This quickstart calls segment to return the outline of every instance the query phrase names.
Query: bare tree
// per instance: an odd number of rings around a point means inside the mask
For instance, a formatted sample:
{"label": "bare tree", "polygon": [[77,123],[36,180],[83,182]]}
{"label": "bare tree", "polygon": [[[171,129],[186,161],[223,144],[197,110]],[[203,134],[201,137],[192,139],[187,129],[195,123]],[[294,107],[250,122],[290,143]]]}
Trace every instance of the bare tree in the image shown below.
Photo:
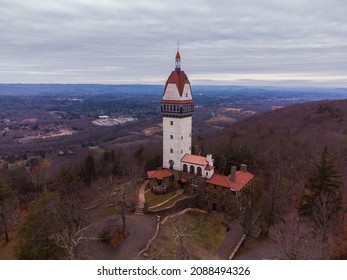
{"label": "bare tree", "polygon": [[303,219],[294,214],[290,214],[280,219],[274,226],[270,228],[269,237],[272,239],[284,258],[291,260],[304,259],[308,258],[312,258],[314,253],[310,249],[314,241],[314,235],[311,229],[305,224]]}
{"label": "bare tree", "polygon": [[122,221],[122,227],[121,232],[125,234],[126,234],[126,215],[130,213],[134,210],[135,206],[136,198],[137,194],[135,186],[132,182],[124,184],[121,184],[115,187],[114,191],[111,195],[108,200],[108,206],[110,207],[114,207],[117,212],[121,217]]}
{"label": "bare tree", "polygon": [[179,259],[189,259],[192,254],[186,245],[186,241],[195,236],[203,229],[203,223],[202,219],[200,219],[198,225],[199,226],[192,227],[191,225],[177,221],[175,222],[171,222],[171,226],[170,227],[174,236],[173,242],[176,243],[178,242],[179,246],[179,250],[178,255]]}
{"label": "bare tree", "polygon": [[15,191],[8,182],[0,180],[0,216],[3,229],[5,237],[5,242],[6,244],[9,240],[7,221],[8,216],[15,207],[16,193]]}
{"label": "bare tree", "polygon": [[55,239],[57,245],[64,250],[68,259],[77,259],[77,247],[82,241],[87,240],[94,240],[99,239],[87,230],[91,227],[91,223],[88,219],[90,215],[89,211],[82,207],[78,207],[75,205],[71,205],[71,207],[65,209],[66,211],[58,214],[59,216],[56,220],[57,226],[59,230],[56,231],[54,235]]}
{"label": "bare tree", "polygon": [[251,185],[244,189],[241,194],[239,198],[239,206],[240,212],[239,216],[241,225],[243,229],[243,231],[246,235],[250,234],[255,225],[258,221],[260,217],[261,213],[261,210],[259,205],[261,197],[259,192]]}
{"label": "bare tree", "polygon": [[57,179],[58,184],[56,187],[60,194],[60,202],[54,210],[54,221],[56,226],[56,230],[54,234],[56,244],[64,250],[68,259],[76,259],[77,255],[77,247],[84,240],[93,240],[98,238],[88,231],[92,223],[92,216],[95,210],[90,205],[90,200],[93,190],[89,187],[85,186],[74,169],[65,167],[60,172]]}
{"label": "bare tree", "polygon": [[160,229],[160,233],[151,245],[150,250],[150,259],[194,259],[194,249],[192,249],[192,240],[198,238],[200,233],[204,231],[206,226],[205,217],[200,216],[200,217],[193,221],[184,219],[185,220],[175,217],[169,217],[170,220],[161,225]]}

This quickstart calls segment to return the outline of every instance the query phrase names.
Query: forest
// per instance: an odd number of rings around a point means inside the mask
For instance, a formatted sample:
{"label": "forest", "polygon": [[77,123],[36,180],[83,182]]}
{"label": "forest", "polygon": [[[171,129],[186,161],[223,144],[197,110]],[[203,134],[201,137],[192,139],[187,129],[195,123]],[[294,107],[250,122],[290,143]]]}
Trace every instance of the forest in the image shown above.
{"label": "forest", "polygon": [[[243,229],[253,244],[272,243],[278,250],[281,259],[343,259],[347,257],[346,223],[347,197],[346,173],[347,153],[347,100],[318,101],[292,105],[276,110],[244,116],[233,122],[212,123],[211,130],[200,131],[201,124],[214,118],[209,112],[221,113],[235,104],[226,104],[221,95],[216,109],[207,107],[197,108],[193,118],[199,118],[193,126],[194,137],[193,141],[194,153],[203,155],[213,153],[216,167],[220,173],[229,174],[231,165],[246,163],[249,169],[256,177],[255,188],[245,193],[248,203],[239,219]],[[72,142],[82,148],[68,156],[60,156],[50,151],[25,152],[18,150],[13,158],[3,157],[0,174],[0,259],[82,259],[81,251],[86,240],[106,240],[115,244],[121,241],[126,230],[128,215],[134,212],[137,201],[137,190],[146,176],[145,171],[162,167],[160,127],[155,127],[160,121],[160,115],[149,119],[146,123],[121,127],[116,138],[109,141],[101,141],[97,135],[83,143],[62,137],[56,140],[56,151],[63,147],[67,152]],[[95,230],[92,225],[109,216],[119,216],[123,222],[120,228],[105,227]],[[86,103],[97,112],[110,97],[103,101]],[[143,131],[144,127],[148,129],[144,135],[148,141],[140,141],[135,131]],[[72,100],[59,100],[54,106],[69,107]],[[210,96],[201,96],[201,104],[197,97],[197,106],[204,106]],[[157,111],[155,100],[151,100],[153,113]],[[94,139],[98,140],[92,148],[87,145]],[[255,109],[246,101],[244,109]],[[113,132],[109,129],[102,132],[108,137]],[[45,145],[51,146],[53,142],[45,141]],[[67,141],[63,145],[58,141]],[[230,118],[237,116],[223,115]],[[119,232],[115,239],[114,232]],[[8,104],[12,102],[9,97]]]}

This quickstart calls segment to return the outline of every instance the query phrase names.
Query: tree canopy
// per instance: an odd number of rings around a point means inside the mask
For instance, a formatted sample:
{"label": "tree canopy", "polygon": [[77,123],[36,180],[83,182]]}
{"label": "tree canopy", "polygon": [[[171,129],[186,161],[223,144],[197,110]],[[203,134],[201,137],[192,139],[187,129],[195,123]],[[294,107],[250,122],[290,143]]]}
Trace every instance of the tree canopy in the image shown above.
{"label": "tree canopy", "polygon": [[300,214],[310,220],[321,235],[322,237],[322,256],[323,258],[327,257],[328,251],[328,235],[336,226],[338,214],[341,207],[342,198],[340,190],[341,186],[341,182],[340,175],[329,155],[327,147],[325,147],[320,160],[313,171],[306,184],[305,185],[306,193],[304,196],[303,204],[300,209]]}
{"label": "tree canopy", "polygon": [[21,225],[17,234],[17,242],[15,252],[18,259],[59,259],[62,255],[62,251],[56,244],[54,237],[54,233],[57,231],[56,224],[53,218],[56,214],[56,211],[59,206],[59,195],[56,193],[45,191],[35,200],[31,203],[26,217]]}

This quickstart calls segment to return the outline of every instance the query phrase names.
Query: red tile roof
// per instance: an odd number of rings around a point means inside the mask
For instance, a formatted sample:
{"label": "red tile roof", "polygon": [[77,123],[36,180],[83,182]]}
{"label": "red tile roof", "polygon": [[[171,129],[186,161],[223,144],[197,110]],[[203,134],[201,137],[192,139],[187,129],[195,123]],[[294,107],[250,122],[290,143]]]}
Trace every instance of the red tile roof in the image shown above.
{"label": "red tile roof", "polygon": [[180,178],[180,180],[182,183],[186,183],[187,181],[187,179],[185,178]]}
{"label": "red tile roof", "polygon": [[164,93],[165,94],[168,84],[176,84],[180,97],[182,97],[185,84],[189,84],[190,85],[188,78],[184,72],[185,71],[172,71],[166,82]]}
{"label": "red tile roof", "polygon": [[199,165],[206,166],[208,163],[206,159],[206,157],[199,156],[195,155],[185,154],[181,160],[182,162],[194,164]]}
{"label": "red tile roof", "polygon": [[236,182],[232,182],[230,179],[230,174],[229,176],[225,176],[220,174],[215,174],[206,182],[211,184],[220,186],[230,188],[234,190],[239,191],[247,185],[254,177],[254,175],[248,172],[238,171],[236,173]]}
{"label": "red tile roof", "polygon": [[214,167],[210,165],[208,165],[205,169],[205,170],[210,171],[214,169]]}
{"label": "red tile roof", "polygon": [[181,59],[180,56],[179,51],[177,51],[176,55],[175,59],[176,57],[176,60],[180,60]]}
{"label": "red tile roof", "polygon": [[173,174],[169,171],[165,169],[163,169],[159,170],[147,171],[147,175],[149,179],[158,179],[162,180],[162,179],[172,176]]}

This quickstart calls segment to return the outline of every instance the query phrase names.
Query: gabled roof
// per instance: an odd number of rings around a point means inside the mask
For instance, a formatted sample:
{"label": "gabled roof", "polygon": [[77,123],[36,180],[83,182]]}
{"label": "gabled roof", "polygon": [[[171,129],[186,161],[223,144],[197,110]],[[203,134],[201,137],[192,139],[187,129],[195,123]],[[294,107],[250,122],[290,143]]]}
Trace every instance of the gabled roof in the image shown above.
{"label": "gabled roof", "polygon": [[[237,171],[236,174],[236,188],[233,188],[238,191],[240,190],[251,181],[254,177],[255,176],[251,173],[247,171]],[[230,174],[228,177],[230,178]]]}
{"label": "gabled roof", "polygon": [[236,181],[234,182],[233,183],[230,179],[230,174],[229,176],[225,176],[220,174],[213,174],[211,178],[208,180],[206,182],[211,184],[229,188],[235,190],[235,191],[239,191],[247,185],[254,177],[254,175],[248,172],[241,171],[237,171],[236,174]]}
{"label": "gabled roof", "polygon": [[181,160],[182,162],[194,164],[204,166],[208,165],[208,163],[206,157],[194,155],[189,154],[185,154]]}
{"label": "gabled roof", "polygon": [[209,165],[205,167],[205,170],[210,171],[214,169],[214,167],[210,165]]}
{"label": "gabled roof", "polygon": [[147,171],[147,175],[149,179],[157,179],[161,180],[168,177],[172,176],[173,174],[169,171],[165,169],[161,169],[159,170]]}
{"label": "gabled roof", "polygon": [[168,78],[164,89],[164,94],[165,94],[168,84],[175,84],[178,90],[180,97],[182,97],[185,84],[189,84],[190,86],[190,83],[187,76],[184,72],[185,71],[172,71],[172,72]]}

